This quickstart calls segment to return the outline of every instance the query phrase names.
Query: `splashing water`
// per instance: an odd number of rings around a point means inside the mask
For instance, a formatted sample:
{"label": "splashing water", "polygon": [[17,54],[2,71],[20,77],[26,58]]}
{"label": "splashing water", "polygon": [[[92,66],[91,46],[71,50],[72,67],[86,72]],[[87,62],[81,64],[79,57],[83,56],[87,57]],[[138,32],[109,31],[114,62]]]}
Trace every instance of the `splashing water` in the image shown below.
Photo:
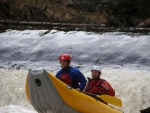
{"label": "splashing water", "polygon": [[127,113],[139,113],[141,109],[146,109],[144,108],[150,107],[150,92],[149,88],[150,84],[150,73],[149,69],[150,63],[150,34],[145,34],[147,35],[137,33],[113,32],[99,33],[79,31],[69,31],[69,32],[53,30],[25,30],[21,31],[17,30],[7,30],[7,31],[0,33],[0,113],[37,113],[26,99],[25,90],[25,84],[26,76],[28,72],[27,69],[32,68],[38,69],[43,68],[47,69],[55,75],[59,68],[58,55],[62,53],[67,53],[71,54],[72,58],[72,65],[79,67],[85,76],[90,76],[90,72],[89,67],[94,64],[101,65],[103,68],[101,77],[107,80],[114,88],[116,92],[116,96],[122,99],[123,103],[123,107],[117,108]]}
{"label": "splashing water", "polygon": [[[150,81],[150,72],[145,70],[123,69],[114,69],[104,68],[102,72],[102,76],[101,77],[107,80],[108,80],[114,89],[115,89],[117,97],[122,99],[123,103],[123,107],[121,108],[117,108],[127,113],[139,113],[140,110],[149,107],[150,99],[149,95],[150,95],[149,85]],[[32,107],[27,100],[25,96],[25,81],[27,73],[27,70],[16,70],[4,69],[0,69],[0,90],[1,88],[0,97],[0,112],[3,113],[13,113],[11,112],[20,113],[28,113],[28,112],[32,113],[36,113],[36,111],[34,111]],[[90,71],[86,69],[82,69],[81,71],[86,75],[84,76],[90,77]],[[55,70],[51,73],[55,74],[57,70]]]}

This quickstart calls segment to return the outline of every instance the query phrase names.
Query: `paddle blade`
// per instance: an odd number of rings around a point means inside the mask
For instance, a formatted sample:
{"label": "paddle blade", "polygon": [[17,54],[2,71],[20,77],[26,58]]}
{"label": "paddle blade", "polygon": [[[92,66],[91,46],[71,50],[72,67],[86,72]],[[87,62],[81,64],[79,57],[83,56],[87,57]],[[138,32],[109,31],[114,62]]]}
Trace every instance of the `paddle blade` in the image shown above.
{"label": "paddle blade", "polygon": [[111,96],[107,95],[97,95],[97,97],[108,103],[121,107],[122,106],[122,102],[121,99]]}

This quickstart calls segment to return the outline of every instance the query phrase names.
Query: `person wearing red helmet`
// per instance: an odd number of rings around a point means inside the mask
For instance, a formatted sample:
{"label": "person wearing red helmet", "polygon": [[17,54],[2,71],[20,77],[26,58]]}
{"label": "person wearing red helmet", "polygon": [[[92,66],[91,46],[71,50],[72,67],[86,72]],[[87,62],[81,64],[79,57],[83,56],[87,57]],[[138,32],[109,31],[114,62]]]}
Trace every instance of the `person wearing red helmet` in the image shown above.
{"label": "person wearing red helmet", "polygon": [[[92,79],[90,78],[88,78],[88,82],[87,84],[84,92],[87,93],[91,93],[97,95],[107,94],[108,95],[115,96],[115,92],[114,90],[109,83],[105,80],[100,78],[101,74],[101,68],[98,66],[93,66],[91,70],[91,73]],[[100,101],[102,101],[101,99]]]}
{"label": "person wearing red helmet", "polygon": [[78,89],[76,90],[82,91],[85,87],[87,81],[86,81],[85,77],[77,68],[73,67],[70,66],[71,58],[72,57],[68,54],[61,54],[59,57],[60,64],[61,66],[61,70],[58,71],[56,75],[56,77],[65,83],[73,88]]}

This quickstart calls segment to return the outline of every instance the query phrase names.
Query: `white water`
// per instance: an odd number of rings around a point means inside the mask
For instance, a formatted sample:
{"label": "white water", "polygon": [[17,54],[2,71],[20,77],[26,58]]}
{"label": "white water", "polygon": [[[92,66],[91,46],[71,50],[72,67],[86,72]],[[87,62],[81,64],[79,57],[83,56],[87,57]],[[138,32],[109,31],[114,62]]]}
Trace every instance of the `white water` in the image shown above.
{"label": "white water", "polygon": [[123,103],[123,108],[117,108],[127,113],[139,113],[141,109],[145,108],[150,107],[150,77],[150,73],[149,69],[150,63],[150,35],[142,35],[138,34],[117,32],[103,33],[84,32],[82,31],[79,32],[75,31],[66,32],[62,31],[52,30],[46,34],[43,34],[48,30],[26,30],[22,31],[12,30],[7,30],[6,32],[0,33],[0,93],[0,113],[37,113],[28,102],[25,95],[25,91],[24,87],[27,73],[27,69],[32,68],[45,68],[54,74],[59,70],[58,55],[65,52],[66,52],[72,55],[73,59],[72,64],[73,65],[79,66],[81,70],[86,76],[90,76],[89,66],[93,64],[101,65],[104,68],[102,74],[102,78],[108,80],[114,88],[116,92],[116,96],[122,99]]}
{"label": "white water", "polygon": [[138,67],[145,66],[150,66],[150,34],[144,35],[140,35],[139,33],[135,33],[114,32],[98,33],[78,31],[72,31],[68,32],[53,30],[50,31],[46,30],[26,30],[22,31],[12,30],[8,30],[5,32],[0,34],[0,66],[3,67],[29,68],[33,68],[33,66],[38,67],[43,67],[47,68],[51,63],[54,66],[59,66],[55,64],[58,62],[58,56],[62,53],[67,53],[71,54],[72,58],[74,64],[82,66],[87,66],[87,64],[101,64],[109,66],[112,65],[127,66],[129,65]]}
{"label": "white water", "polygon": [[[103,78],[109,81],[114,88],[116,92],[117,97],[122,99],[123,103],[123,107],[121,108],[117,108],[127,113],[139,113],[141,109],[143,109],[149,107],[150,103],[150,92],[149,88],[150,82],[150,71],[139,70],[129,69],[111,69],[105,68],[104,70],[103,68],[102,78]],[[0,90],[1,88],[0,97],[0,113],[36,113],[28,102],[25,95],[25,86],[24,88],[27,71],[28,70],[20,70],[0,69]],[[86,76],[90,76],[90,71],[88,70],[81,70]],[[49,71],[55,75],[56,71]]]}
{"label": "white water", "polygon": [[1,107],[0,108],[0,113],[37,113],[37,112],[32,110],[28,110],[28,109],[20,106],[12,105],[7,105],[9,106]]}

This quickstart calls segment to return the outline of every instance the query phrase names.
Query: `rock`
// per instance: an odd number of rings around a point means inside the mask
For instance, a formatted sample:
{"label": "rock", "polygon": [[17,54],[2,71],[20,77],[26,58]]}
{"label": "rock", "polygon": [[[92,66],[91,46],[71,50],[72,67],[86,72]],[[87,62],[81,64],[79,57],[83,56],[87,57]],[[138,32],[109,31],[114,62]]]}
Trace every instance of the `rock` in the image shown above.
{"label": "rock", "polygon": [[[145,27],[150,26],[150,19],[148,19],[140,23],[141,19],[145,18],[149,18],[149,12],[148,14],[149,9],[148,2],[150,0],[145,1],[141,1],[139,4],[136,0],[135,2],[136,4],[132,3],[132,0],[131,1],[123,0],[124,1],[117,0],[111,1],[113,0],[0,0],[0,20],[20,21],[37,22],[45,22],[58,23],[62,23],[89,24],[99,26],[111,26],[115,27],[120,26],[128,26],[133,27],[131,26]],[[144,3],[147,4],[147,7],[142,5],[140,5]],[[146,9],[144,8],[142,7],[146,7]],[[141,6],[140,8],[138,7]],[[137,9],[139,8],[140,10]]]}
{"label": "rock", "polygon": [[149,27],[150,25],[150,18],[147,19],[138,24],[137,27]]}
{"label": "rock", "polygon": [[139,111],[142,113],[150,113],[150,107],[148,108],[147,108],[143,110]]}

